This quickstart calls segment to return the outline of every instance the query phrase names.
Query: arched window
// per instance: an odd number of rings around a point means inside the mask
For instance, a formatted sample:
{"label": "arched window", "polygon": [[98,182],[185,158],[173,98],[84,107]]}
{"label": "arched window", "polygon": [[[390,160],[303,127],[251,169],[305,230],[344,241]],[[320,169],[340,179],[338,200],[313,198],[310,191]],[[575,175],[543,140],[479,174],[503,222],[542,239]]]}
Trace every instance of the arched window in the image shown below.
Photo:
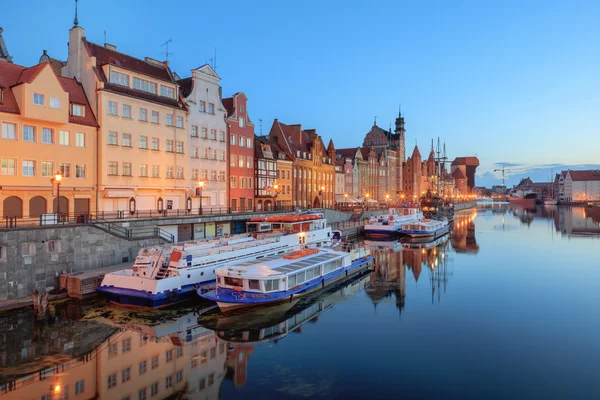
{"label": "arched window", "polygon": [[129,201],[129,210],[131,214],[134,214],[136,210],[136,202],[135,198],[131,197]]}
{"label": "arched window", "polygon": [[163,200],[162,198],[159,198],[157,202],[157,209],[159,213],[162,213],[164,209],[164,205]]}
{"label": "arched window", "polygon": [[187,206],[187,211],[190,212],[192,208],[192,201],[191,197],[188,197],[186,202]]}
{"label": "arched window", "polygon": [[29,204],[29,218],[39,218],[42,214],[46,213],[46,208],[47,202],[45,198],[41,196],[35,196],[30,199]]}

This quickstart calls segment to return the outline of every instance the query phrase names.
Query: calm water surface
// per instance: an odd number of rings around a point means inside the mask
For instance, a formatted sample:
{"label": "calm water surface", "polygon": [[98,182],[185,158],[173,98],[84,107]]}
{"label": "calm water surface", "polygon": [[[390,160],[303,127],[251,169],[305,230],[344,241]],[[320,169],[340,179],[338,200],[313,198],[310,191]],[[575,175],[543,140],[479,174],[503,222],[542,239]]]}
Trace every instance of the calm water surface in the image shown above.
{"label": "calm water surface", "polygon": [[30,312],[0,315],[0,399],[82,399],[241,398],[293,398],[528,399],[600,399],[600,220],[588,217],[584,208],[560,208],[532,211],[496,205],[460,213],[456,218],[454,231],[437,246],[408,248],[396,243],[369,243],[376,256],[375,270],[288,309],[283,307],[253,311],[250,316],[220,316],[201,302],[173,310],[142,313],[108,307],[98,300],[91,303],[67,302],[39,317]]}

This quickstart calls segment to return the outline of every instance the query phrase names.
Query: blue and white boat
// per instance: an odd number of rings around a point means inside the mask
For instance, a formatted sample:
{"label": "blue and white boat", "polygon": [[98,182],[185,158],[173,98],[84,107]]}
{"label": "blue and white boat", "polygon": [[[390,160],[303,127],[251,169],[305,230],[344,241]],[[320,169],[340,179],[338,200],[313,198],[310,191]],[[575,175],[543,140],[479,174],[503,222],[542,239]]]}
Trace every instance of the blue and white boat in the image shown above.
{"label": "blue and white boat", "polygon": [[444,220],[443,221],[428,219],[424,219],[419,221],[415,221],[403,224],[400,233],[413,238],[432,238],[434,239],[442,236],[448,233],[449,229],[448,221]]}
{"label": "blue and white boat", "polygon": [[247,225],[248,233],[227,238],[193,241],[141,249],[132,267],[106,274],[101,284],[96,290],[113,303],[123,306],[154,308],[168,306],[194,297],[197,289],[213,289],[215,284],[215,270],[219,267],[266,257],[279,256],[292,251],[307,247],[327,247],[336,244],[333,233],[322,214],[273,216],[266,218],[253,218]]}
{"label": "blue and white boat", "polygon": [[334,284],[371,266],[374,260],[369,250],[362,247],[354,249],[349,252],[329,249],[305,249],[292,252],[287,255],[267,257],[257,260],[234,264],[216,269],[217,281],[216,290],[205,292],[198,289],[198,294],[203,298],[217,303],[222,312],[239,308],[275,304],[281,302],[292,302],[301,297]]}
{"label": "blue and white boat", "polygon": [[390,207],[388,214],[379,216],[371,217],[368,224],[365,225],[364,232],[366,237],[376,239],[385,239],[394,237],[399,235],[403,224],[423,219],[423,214],[419,205],[415,203],[413,204],[409,204],[399,207]]}

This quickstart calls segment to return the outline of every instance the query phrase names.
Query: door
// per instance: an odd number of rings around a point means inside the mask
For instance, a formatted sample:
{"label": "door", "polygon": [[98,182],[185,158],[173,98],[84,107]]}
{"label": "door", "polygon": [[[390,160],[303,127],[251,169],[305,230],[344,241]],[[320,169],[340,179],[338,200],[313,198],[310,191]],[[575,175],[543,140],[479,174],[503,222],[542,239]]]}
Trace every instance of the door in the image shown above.
{"label": "door", "polygon": [[89,204],[90,200],[88,199],[75,199],[74,205],[75,217],[85,214],[89,213]]}

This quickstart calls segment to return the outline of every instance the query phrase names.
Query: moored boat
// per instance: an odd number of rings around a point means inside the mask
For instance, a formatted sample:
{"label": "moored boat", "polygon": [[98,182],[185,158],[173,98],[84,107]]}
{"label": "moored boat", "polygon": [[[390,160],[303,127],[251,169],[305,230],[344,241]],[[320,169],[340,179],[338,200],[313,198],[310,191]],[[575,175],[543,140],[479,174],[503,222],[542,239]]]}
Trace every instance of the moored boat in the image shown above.
{"label": "moored boat", "polygon": [[544,205],[547,206],[552,206],[557,205],[557,200],[553,198],[548,198],[544,199]]}
{"label": "moored boat", "polygon": [[247,224],[248,233],[227,238],[186,242],[141,249],[132,267],[106,274],[97,290],[101,294],[117,305],[150,308],[163,307],[193,298],[197,288],[209,289],[214,287],[215,279],[215,269],[223,265],[283,254],[305,247],[326,247],[334,244],[334,235],[322,214],[311,214],[307,215],[287,215],[262,218],[254,217]]}
{"label": "moored boat", "polygon": [[534,208],[536,203],[536,193],[532,192],[527,192],[517,191],[509,194],[508,200],[510,203],[518,205],[529,208]]}
{"label": "moored boat", "polygon": [[412,221],[417,221],[423,218],[423,214],[420,206],[416,203],[411,203],[398,207],[390,207],[388,214],[372,217],[371,218],[364,228],[364,233],[366,237],[374,239],[384,239],[391,238],[398,235],[403,224]]}
{"label": "moored boat", "polygon": [[359,272],[371,266],[374,260],[368,249],[360,247],[349,251],[338,251],[330,249],[304,249],[281,256],[266,257],[259,260],[250,261],[216,269],[217,280],[215,290],[205,292],[199,288],[198,293],[204,299],[216,302],[222,312],[239,308],[274,304],[282,302],[291,302],[316,291],[323,289]]}
{"label": "moored boat", "polygon": [[412,238],[437,238],[446,234],[449,230],[449,226],[447,221],[441,221],[429,219],[422,219],[424,220],[413,222],[407,223],[402,225],[401,233]]}

